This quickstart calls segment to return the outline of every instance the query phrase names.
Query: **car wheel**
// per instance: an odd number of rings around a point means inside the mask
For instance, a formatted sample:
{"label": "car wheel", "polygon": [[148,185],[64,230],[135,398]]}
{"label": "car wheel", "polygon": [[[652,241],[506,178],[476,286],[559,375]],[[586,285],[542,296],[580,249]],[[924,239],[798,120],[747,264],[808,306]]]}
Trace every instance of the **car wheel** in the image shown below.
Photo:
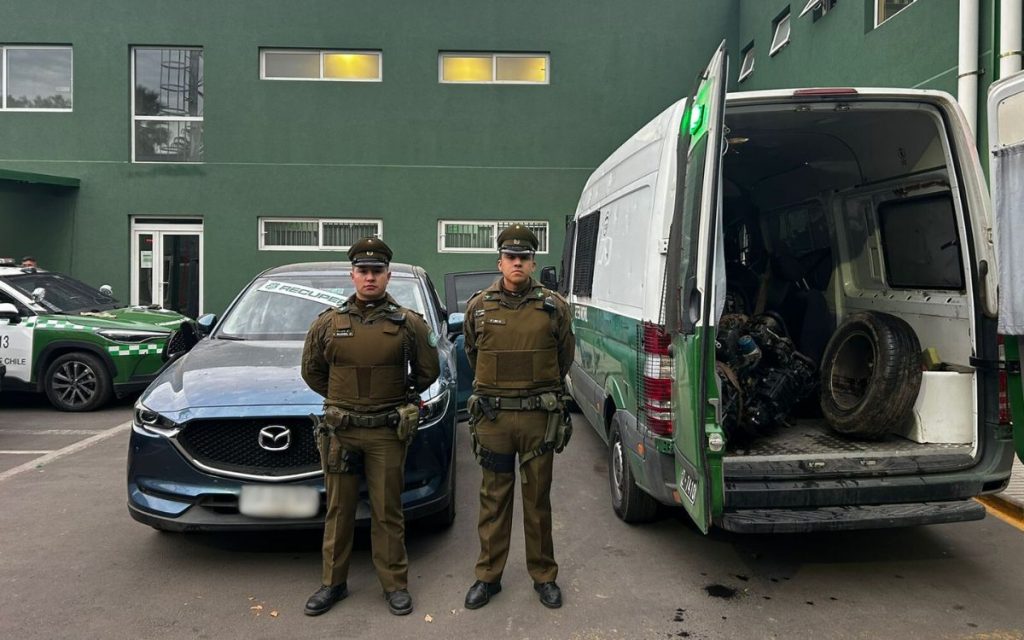
{"label": "car wheel", "polygon": [[884,436],[908,417],[919,393],[922,377],[920,362],[921,347],[918,338],[907,322],[893,315],[876,312],[862,312],[851,315],[839,326],[826,347],[821,366],[821,408],[830,425],[840,434],[876,440]]}
{"label": "car wheel", "polygon": [[104,364],[97,356],[84,352],[74,352],[64,354],[54,359],[47,368],[44,379],[44,386],[47,397],[54,407],[63,411],[78,412],[95,410],[106,403],[110,398],[112,391],[112,384],[109,372]]}
{"label": "car wheel", "polygon": [[657,513],[658,503],[648,494],[636,485],[621,437],[621,424],[617,415],[612,420],[611,434],[609,440],[609,476],[613,510],[619,518],[628,523],[639,523],[651,521]]}

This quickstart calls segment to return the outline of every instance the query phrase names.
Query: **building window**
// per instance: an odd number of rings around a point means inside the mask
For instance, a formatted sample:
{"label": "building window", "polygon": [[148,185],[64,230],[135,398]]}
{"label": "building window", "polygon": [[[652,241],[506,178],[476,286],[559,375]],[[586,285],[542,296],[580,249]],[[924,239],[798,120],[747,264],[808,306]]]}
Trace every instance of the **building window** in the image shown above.
{"label": "building window", "polygon": [[801,12],[798,17],[802,17],[811,11],[813,21],[816,21],[825,15],[834,8],[838,1],[839,0],[809,0]]}
{"label": "building window", "polygon": [[752,41],[747,47],[743,49],[741,66],[739,73],[738,81],[742,82],[751,74],[754,69],[755,56],[754,55],[754,44]]}
{"label": "building window", "polygon": [[71,47],[23,46],[0,46],[0,109],[23,111],[72,111],[73,56]]}
{"label": "building window", "polygon": [[790,42],[790,15],[788,7],[783,13],[773,21],[773,36],[769,56],[773,56],[780,50]]}
{"label": "building window", "polygon": [[313,80],[378,82],[382,80],[381,51],[315,50],[289,49],[268,49],[261,51],[261,78],[276,80]]}
{"label": "building window", "polygon": [[301,218],[259,218],[259,250],[346,250],[359,239],[371,236],[382,237],[382,221],[373,219]]}
{"label": "building window", "polygon": [[531,53],[516,54],[508,53],[440,53],[439,58],[439,81],[443,83],[467,83],[540,84],[549,84],[549,54]]}
{"label": "building window", "polygon": [[134,91],[132,97],[133,122],[132,139],[134,162],[203,162],[203,115],[204,109],[203,50],[199,48],[140,48],[132,50],[132,74]]}
{"label": "building window", "polygon": [[916,0],[876,0],[875,5],[875,25],[876,27],[912,4]]}
{"label": "building window", "polygon": [[[505,229],[519,221],[479,221],[457,220],[440,220],[438,226],[438,252],[463,253],[497,253],[497,236]],[[537,253],[548,254],[549,223],[545,221],[531,221],[522,223],[536,235],[539,243]]]}

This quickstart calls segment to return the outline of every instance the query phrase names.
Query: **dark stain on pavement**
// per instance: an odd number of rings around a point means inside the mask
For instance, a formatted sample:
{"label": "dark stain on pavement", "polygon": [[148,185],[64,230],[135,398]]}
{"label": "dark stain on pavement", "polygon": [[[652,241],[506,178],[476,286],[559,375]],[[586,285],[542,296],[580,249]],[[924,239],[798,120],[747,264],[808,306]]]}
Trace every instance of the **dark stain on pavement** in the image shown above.
{"label": "dark stain on pavement", "polygon": [[725,599],[733,599],[737,594],[737,590],[734,588],[719,584],[712,584],[704,587],[704,589],[708,596]]}

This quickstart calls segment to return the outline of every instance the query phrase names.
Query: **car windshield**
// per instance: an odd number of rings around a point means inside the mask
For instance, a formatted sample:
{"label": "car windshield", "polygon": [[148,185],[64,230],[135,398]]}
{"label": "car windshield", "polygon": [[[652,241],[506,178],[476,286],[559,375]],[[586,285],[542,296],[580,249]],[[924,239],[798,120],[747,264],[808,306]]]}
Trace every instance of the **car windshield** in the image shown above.
{"label": "car windshield", "polygon": [[50,272],[36,272],[5,277],[5,282],[30,298],[34,289],[41,288],[45,290],[44,297],[38,302],[50,312],[70,314],[86,311],[98,311],[116,308],[120,306],[117,300],[84,283],[62,274]]}
{"label": "car windshield", "polygon": [[[288,274],[257,279],[244,293],[239,301],[226,315],[215,337],[222,339],[268,340],[303,340],[312,322],[325,308],[339,304],[350,296],[355,290],[346,273],[325,275]],[[419,281],[412,278],[400,278],[393,275],[387,287],[387,292],[401,305],[426,316],[424,298]]]}

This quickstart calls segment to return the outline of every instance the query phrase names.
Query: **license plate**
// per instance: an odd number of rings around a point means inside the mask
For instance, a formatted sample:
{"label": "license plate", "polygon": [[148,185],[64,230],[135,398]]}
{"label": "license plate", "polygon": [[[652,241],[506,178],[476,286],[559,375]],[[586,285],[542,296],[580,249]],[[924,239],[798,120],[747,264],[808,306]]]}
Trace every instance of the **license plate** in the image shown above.
{"label": "license plate", "polygon": [[306,486],[278,486],[242,485],[239,499],[239,510],[241,514],[252,517],[271,518],[308,518],[318,514],[320,504],[319,493],[315,488]]}

